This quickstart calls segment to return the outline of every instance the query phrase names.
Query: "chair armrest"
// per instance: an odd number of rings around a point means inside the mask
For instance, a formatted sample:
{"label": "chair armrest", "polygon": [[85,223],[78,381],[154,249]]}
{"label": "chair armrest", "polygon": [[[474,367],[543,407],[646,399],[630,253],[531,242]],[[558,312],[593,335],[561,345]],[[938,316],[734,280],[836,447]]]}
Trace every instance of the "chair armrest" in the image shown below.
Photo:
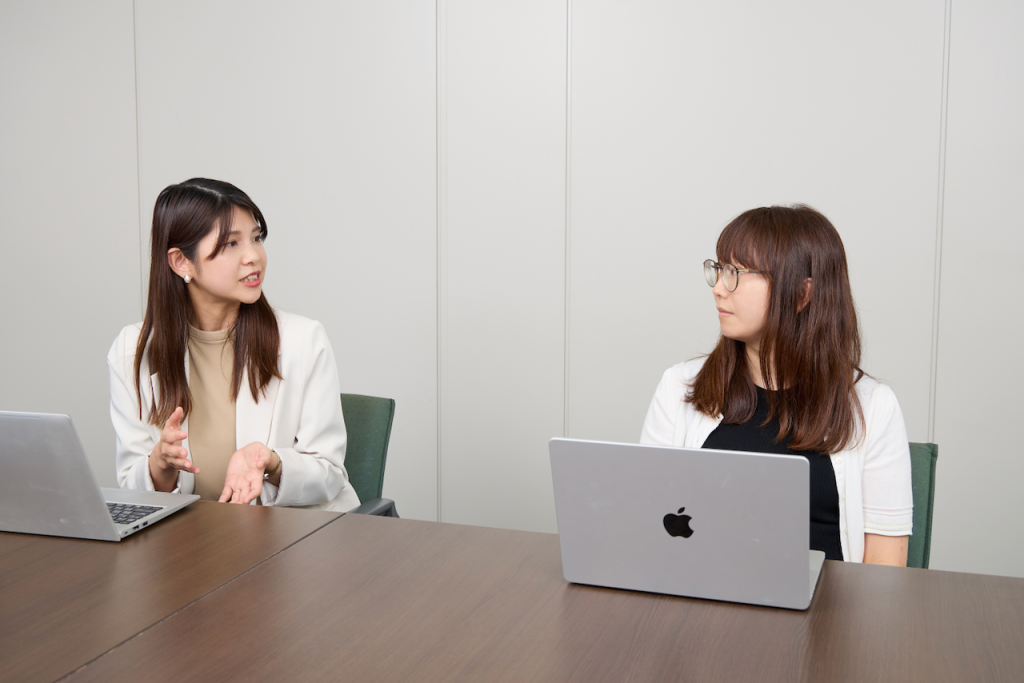
{"label": "chair armrest", "polygon": [[369,500],[349,511],[349,513],[391,517],[398,517],[397,510],[394,501],[389,499],[378,498]]}

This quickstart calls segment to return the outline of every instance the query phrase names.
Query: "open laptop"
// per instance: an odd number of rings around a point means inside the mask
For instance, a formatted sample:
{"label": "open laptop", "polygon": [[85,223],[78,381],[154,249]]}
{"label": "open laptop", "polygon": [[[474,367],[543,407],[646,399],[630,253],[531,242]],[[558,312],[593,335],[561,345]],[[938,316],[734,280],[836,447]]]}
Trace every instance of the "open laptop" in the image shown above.
{"label": "open laptop", "polygon": [[117,541],[148,526],[197,500],[200,496],[154,492],[98,488],[80,441],[69,416],[64,415],[0,412],[0,531],[111,541]]}
{"label": "open laptop", "polygon": [[809,607],[824,559],[824,552],[809,550],[809,464],[805,457],[571,440],[554,438],[549,445],[564,576],[568,582],[802,610]]}

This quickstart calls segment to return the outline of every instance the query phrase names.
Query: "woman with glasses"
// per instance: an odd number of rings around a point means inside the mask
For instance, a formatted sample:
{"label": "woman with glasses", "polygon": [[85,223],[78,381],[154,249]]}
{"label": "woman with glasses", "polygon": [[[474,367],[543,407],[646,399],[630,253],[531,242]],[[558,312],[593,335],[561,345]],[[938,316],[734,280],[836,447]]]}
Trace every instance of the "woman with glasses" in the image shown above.
{"label": "woman with glasses", "polygon": [[153,217],[148,299],[144,321],[124,328],[112,344],[108,359],[118,481],[122,488],[199,494],[205,500],[244,504],[309,506],[346,512],[360,504],[344,467],[347,436],[341,409],[337,368],[330,344],[321,323],[271,308],[262,290],[267,268],[267,224],[258,206],[239,188],[222,181],[196,178],[165,188],[157,198]]}
{"label": "woman with glasses", "polygon": [[909,446],[902,414],[893,390],[866,375],[859,367],[861,348],[844,247],[835,228],[822,214],[806,206],[757,208],[743,213],[725,227],[717,242],[716,259],[704,261],[705,276],[712,289],[722,335],[708,356],[678,364],[665,372],[652,400],[641,435],[641,443],[681,447],[788,454],[806,457],[810,463],[810,545],[830,559],[905,566],[912,525],[912,498]]}

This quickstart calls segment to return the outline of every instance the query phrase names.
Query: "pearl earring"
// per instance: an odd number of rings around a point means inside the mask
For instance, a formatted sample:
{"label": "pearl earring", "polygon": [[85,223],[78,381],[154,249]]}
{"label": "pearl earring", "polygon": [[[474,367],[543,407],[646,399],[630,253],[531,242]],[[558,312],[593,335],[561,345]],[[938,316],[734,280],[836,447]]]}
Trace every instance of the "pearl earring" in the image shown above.
{"label": "pearl earring", "polygon": [[191,279],[191,275],[187,274],[184,276],[184,280],[185,284],[186,284],[190,283]]}

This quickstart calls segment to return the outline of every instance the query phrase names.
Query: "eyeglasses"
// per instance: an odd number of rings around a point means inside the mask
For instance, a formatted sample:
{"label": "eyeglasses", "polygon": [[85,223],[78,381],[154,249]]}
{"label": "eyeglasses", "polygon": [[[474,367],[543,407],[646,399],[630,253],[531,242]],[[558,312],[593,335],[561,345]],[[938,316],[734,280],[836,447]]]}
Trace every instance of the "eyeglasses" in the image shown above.
{"label": "eyeglasses", "polygon": [[766,272],[762,271],[747,269],[739,269],[731,264],[720,264],[710,258],[703,263],[706,280],[710,287],[714,287],[717,283],[720,271],[726,288],[730,292],[734,292],[738,285],[740,273],[764,274]]}

